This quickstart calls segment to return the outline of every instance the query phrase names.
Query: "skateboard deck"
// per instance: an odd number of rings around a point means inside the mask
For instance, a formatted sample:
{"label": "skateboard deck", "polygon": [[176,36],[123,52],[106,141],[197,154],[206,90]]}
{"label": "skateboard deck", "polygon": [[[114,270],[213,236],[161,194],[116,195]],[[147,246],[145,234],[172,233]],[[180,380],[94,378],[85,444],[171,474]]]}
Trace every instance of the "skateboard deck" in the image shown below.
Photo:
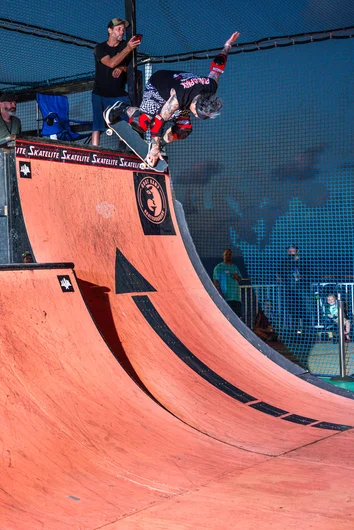
{"label": "skateboard deck", "polygon": [[168,164],[165,160],[158,160],[156,166],[152,167],[145,161],[145,159],[148,153],[149,147],[146,141],[141,138],[137,132],[133,130],[131,126],[125,121],[122,120],[114,124],[107,126],[109,127],[106,131],[106,135],[112,135],[113,132],[140,158],[147,168],[157,172],[166,172]]}

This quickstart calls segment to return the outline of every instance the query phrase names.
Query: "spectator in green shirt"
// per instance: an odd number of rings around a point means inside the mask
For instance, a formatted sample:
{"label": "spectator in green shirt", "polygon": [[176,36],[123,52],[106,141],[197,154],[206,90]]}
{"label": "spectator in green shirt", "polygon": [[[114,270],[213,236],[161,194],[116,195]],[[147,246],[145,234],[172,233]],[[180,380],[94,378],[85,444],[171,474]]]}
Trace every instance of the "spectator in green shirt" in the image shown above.
{"label": "spectator in green shirt", "polygon": [[237,266],[232,263],[232,253],[231,249],[226,249],[223,253],[223,262],[222,262],[215,266],[213,273],[213,283],[233,311],[240,317],[242,316],[242,312],[241,295],[239,283],[242,279],[241,274]]}

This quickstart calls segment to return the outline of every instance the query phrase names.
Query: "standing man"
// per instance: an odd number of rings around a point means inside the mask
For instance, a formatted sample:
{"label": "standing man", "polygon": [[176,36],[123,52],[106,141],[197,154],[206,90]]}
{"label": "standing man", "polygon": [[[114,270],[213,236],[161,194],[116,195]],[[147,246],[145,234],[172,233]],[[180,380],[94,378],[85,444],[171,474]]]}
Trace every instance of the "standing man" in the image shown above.
{"label": "standing man", "polygon": [[223,253],[223,262],[219,263],[214,269],[213,274],[213,282],[220,293],[237,316],[242,317],[242,312],[241,295],[239,283],[242,279],[241,273],[236,265],[232,264],[232,251],[228,248]]}
{"label": "standing man", "polygon": [[[150,128],[151,138],[151,143],[146,161],[153,168],[162,157],[161,150],[166,144],[176,140],[183,140],[192,132],[191,114],[200,119],[215,118],[221,109],[222,101],[215,94],[217,90],[219,78],[225,69],[228,54],[240,33],[236,32],[225,42],[222,52],[215,57],[210,66],[210,74],[206,77],[188,72],[164,70],[157,71],[151,77],[144,90],[142,103],[139,108],[130,106],[123,103],[117,103],[106,109],[104,116],[107,125],[114,124],[124,112],[128,115],[130,126],[140,133],[144,133]],[[171,120],[173,123],[171,127],[165,127],[166,122]]]}
{"label": "standing man", "polygon": [[16,97],[12,94],[6,93],[0,94],[0,140],[10,139],[11,136],[16,135],[21,133],[21,122],[19,118],[15,116],[16,112]]}
{"label": "standing man", "polygon": [[303,329],[310,325],[311,317],[311,307],[308,287],[310,282],[309,275],[304,262],[300,257],[299,250],[297,246],[293,244],[287,248],[287,256],[281,262],[277,277],[281,287],[281,291],[284,298],[283,303],[290,321],[290,327],[289,332],[302,333]]}
{"label": "standing man", "polygon": [[128,21],[118,18],[114,18],[108,24],[108,40],[104,42],[97,44],[94,49],[95,63],[95,80],[92,94],[93,122],[92,145],[98,146],[100,142],[100,132],[105,129],[105,123],[103,119],[103,112],[108,106],[112,106],[115,102],[120,101],[130,104],[130,100],[128,94],[125,89],[126,82],[127,58],[131,51],[135,49],[140,43],[140,39],[133,37],[127,42],[123,39],[125,28],[129,25]]}

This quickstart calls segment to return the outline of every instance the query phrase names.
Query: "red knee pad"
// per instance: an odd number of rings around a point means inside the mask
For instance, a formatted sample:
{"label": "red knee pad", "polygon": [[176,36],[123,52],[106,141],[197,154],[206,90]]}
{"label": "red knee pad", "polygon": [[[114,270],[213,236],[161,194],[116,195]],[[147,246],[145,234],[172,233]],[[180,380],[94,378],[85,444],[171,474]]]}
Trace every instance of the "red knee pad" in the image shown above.
{"label": "red knee pad", "polygon": [[148,115],[138,110],[137,111],[136,110],[130,119],[129,117],[129,123],[132,127],[135,130],[140,133],[143,133],[147,131],[151,123],[151,117]]}
{"label": "red knee pad", "polygon": [[150,127],[151,136],[156,137],[162,137],[163,133],[163,129],[165,124],[165,122],[161,116],[162,115],[157,114],[154,119]]}

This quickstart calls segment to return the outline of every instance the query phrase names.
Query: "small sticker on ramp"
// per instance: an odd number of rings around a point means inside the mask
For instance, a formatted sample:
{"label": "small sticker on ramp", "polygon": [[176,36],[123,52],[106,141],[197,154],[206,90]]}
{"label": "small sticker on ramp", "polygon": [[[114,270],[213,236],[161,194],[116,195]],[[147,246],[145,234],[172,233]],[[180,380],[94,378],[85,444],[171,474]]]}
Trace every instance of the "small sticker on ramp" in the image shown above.
{"label": "small sticker on ramp", "polygon": [[20,177],[23,178],[32,178],[31,167],[31,163],[29,162],[19,162],[19,169]]}
{"label": "small sticker on ramp", "polygon": [[74,292],[74,289],[69,276],[67,275],[58,275],[57,277],[61,288],[63,292]]}

